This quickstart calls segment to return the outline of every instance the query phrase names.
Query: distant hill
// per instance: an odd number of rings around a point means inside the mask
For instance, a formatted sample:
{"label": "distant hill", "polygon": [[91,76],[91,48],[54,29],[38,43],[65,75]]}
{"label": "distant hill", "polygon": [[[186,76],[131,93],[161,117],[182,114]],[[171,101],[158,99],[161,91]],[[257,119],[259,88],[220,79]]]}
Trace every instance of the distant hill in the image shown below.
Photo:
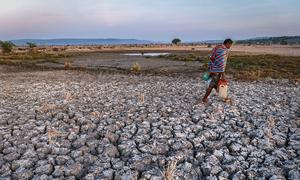
{"label": "distant hill", "polygon": [[202,41],[197,41],[183,42],[184,44],[188,44],[192,45],[199,44],[203,45],[204,44],[218,44],[223,43],[224,40],[206,40]]}
{"label": "distant hill", "polygon": [[205,40],[207,41],[203,41],[202,43],[209,44],[218,44],[223,43],[224,40]]}
{"label": "distant hill", "polygon": [[110,38],[108,39],[24,39],[12,40],[13,43],[19,46],[27,45],[26,44],[27,42],[36,43],[34,44],[41,45],[105,45],[132,44],[149,44],[154,43],[154,42],[146,40],[128,39],[114,39]]}
{"label": "distant hill", "polygon": [[[264,44],[268,45],[275,44],[280,44],[284,45],[291,44],[300,44],[300,36],[283,36],[279,37],[257,37],[249,39],[239,40],[233,40],[238,44]],[[224,40],[206,40],[202,41],[198,41],[190,42],[185,42],[188,44],[219,44],[223,43]]]}
{"label": "distant hill", "polygon": [[282,36],[280,37],[265,37],[248,39],[244,40],[240,40],[236,41],[236,43],[241,44],[279,44],[283,45],[292,44],[300,44],[300,36]]}

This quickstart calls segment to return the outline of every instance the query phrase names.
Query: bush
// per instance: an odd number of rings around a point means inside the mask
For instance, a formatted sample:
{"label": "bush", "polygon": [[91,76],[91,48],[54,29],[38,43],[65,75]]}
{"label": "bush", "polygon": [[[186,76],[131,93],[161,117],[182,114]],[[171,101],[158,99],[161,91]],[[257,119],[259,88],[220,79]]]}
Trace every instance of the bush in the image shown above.
{"label": "bush", "polygon": [[141,66],[137,63],[133,64],[133,65],[131,69],[131,71],[136,73],[141,71]]}
{"label": "bush", "polygon": [[52,50],[56,52],[59,51],[59,48],[55,47],[52,49]]}
{"label": "bush", "polygon": [[70,62],[65,62],[64,65],[64,69],[67,70],[71,69],[72,66]]}
{"label": "bush", "polygon": [[3,53],[8,53],[12,52],[14,46],[15,46],[12,42],[8,41],[3,41],[5,42],[0,41],[0,45]]}

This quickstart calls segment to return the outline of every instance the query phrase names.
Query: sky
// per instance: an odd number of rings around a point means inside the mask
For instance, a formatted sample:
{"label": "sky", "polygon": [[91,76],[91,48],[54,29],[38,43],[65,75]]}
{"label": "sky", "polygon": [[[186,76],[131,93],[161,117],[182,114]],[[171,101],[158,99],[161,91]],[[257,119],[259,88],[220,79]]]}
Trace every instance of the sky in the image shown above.
{"label": "sky", "polygon": [[184,41],[194,41],[224,39],[224,38],[243,39],[254,37],[294,35],[300,35],[300,0],[0,0],[0,39],[5,40],[36,38],[42,39],[61,38],[130,38],[159,41],[169,41],[175,37],[179,37]]}

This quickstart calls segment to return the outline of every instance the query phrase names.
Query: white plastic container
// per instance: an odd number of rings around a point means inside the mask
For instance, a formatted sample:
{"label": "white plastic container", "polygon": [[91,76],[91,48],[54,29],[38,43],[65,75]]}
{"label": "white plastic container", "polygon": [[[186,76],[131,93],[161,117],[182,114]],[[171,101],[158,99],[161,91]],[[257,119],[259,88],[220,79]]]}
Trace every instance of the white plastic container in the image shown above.
{"label": "white plastic container", "polygon": [[221,82],[218,86],[218,93],[220,98],[226,99],[228,96],[228,84],[225,80],[225,82]]}
{"label": "white plastic container", "polygon": [[220,85],[219,90],[219,97],[224,98],[222,99],[226,99],[228,96],[228,85]]}

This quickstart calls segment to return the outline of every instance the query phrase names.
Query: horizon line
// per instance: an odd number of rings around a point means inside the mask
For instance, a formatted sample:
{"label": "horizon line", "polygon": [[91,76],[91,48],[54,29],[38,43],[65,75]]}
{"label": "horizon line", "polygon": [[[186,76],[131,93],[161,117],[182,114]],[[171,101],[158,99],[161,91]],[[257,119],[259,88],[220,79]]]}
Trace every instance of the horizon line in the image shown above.
{"label": "horizon line", "polygon": [[[69,37],[65,38],[61,38],[57,37],[58,38],[21,38],[5,40],[3,41],[9,41],[28,40],[134,40],[141,41],[160,42],[167,42],[169,41],[161,40],[151,40],[147,39],[131,38],[120,38],[114,37],[116,38],[111,37],[103,38],[98,37],[94,38],[91,37],[87,38]],[[248,40],[257,38],[261,38],[286,37],[296,37],[300,36],[300,35],[290,35],[274,36],[270,35],[268,36],[255,36],[246,38],[234,39],[235,41],[244,40]],[[220,41],[225,39],[206,39],[204,40],[186,41],[181,41],[184,42],[196,42],[213,41]],[[183,39],[179,37],[175,37],[173,38],[178,38],[182,40]],[[2,41],[1,38],[0,41]],[[172,40],[171,38],[170,40]]]}

